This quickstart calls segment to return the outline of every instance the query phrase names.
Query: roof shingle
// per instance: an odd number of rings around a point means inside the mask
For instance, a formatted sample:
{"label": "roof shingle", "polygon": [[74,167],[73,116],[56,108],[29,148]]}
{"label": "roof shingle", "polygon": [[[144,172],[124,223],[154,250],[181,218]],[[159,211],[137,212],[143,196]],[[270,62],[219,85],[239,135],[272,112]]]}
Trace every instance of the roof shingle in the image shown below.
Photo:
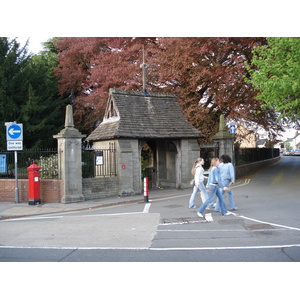
{"label": "roof shingle", "polygon": [[87,137],[87,140],[92,141],[122,138],[156,139],[171,138],[199,138],[203,137],[200,131],[199,131],[186,120],[176,97],[172,94],[160,93],[151,93],[150,96],[143,96],[142,92],[122,90],[110,89],[110,93],[103,122]]}

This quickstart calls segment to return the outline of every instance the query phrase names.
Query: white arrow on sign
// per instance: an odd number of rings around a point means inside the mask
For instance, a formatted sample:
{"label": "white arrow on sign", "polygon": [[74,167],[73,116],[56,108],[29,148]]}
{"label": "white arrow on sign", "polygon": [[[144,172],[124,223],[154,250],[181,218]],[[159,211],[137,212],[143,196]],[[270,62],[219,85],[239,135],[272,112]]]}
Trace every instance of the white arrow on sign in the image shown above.
{"label": "white arrow on sign", "polygon": [[14,135],[16,133],[21,133],[21,130],[15,130],[12,128],[8,131],[10,135]]}
{"label": "white arrow on sign", "polygon": [[8,125],[7,128],[7,141],[19,141],[23,140],[23,124],[19,124],[13,123],[9,122],[11,123],[5,123]]}

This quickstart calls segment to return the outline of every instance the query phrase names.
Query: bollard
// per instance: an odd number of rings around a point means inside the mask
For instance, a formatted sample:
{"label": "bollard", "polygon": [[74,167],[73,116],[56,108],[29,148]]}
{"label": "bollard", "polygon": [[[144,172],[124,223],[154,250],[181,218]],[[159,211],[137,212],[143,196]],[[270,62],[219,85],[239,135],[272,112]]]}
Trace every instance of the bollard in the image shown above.
{"label": "bollard", "polygon": [[149,191],[149,182],[147,177],[145,177],[144,180],[144,202],[150,202],[148,201]]}

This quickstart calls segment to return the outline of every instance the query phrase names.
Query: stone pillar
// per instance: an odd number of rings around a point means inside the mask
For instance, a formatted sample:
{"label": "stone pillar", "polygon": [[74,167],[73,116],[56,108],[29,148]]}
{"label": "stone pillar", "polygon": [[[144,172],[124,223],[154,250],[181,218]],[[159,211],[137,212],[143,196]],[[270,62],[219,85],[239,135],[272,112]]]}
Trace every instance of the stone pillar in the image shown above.
{"label": "stone pillar", "polygon": [[197,140],[188,140],[182,139],[181,142],[181,188],[190,188],[190,182],[192,178],[193,180],[193,176],[191,173],[191,169],[196,159],[200,157],[200,149]]}
{"label": "stone pillar", "polygon": [[140,194],[141,190],[140,181],[141,183],[141,166],[138,143],[138,140],[132,140],[120,139],[116,144],[117,155],[116,156],[117,166],[117,170],[119,185],[118,195],[123,196],[130,196],[136,194]]}
{"label": "stone pillar", "polygon": [[70,203],[84,201],[84,197],[82,193],[82,156],[81,141],[86,135],[82,134],[74,127],[73,114],[73,110],[71,105],[67,105],[66,109],[65,124],[65,128],[58,133],[59,134],[52,136],[58,140],[58,152],[59,174],[60,177],[63,181],[64,186],[63,191],[63,196],[61,200],[62,203]]}
{"label": "stone pillar", "polygon": [[219,156],[226,154],[230,156],[232,160],[233,163],[234,161],[234,137],[229,133],[225,123],[224,116],[225,115],[221,115],[220,118],[219,128],[219,132],[215,134],[212,138],[214,142],[214,143],[218,143],[219,149]]}

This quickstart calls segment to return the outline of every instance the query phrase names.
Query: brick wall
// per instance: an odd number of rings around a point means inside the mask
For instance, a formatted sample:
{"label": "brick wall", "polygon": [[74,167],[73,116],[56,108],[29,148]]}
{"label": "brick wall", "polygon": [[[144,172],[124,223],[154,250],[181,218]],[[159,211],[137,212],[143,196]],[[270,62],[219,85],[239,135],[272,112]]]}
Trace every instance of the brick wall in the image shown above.
{"label": "brick wall", "polygon": [[[41,201],[45,203],[61,203],[63,183],[62,180],[50,179],[41,179],[40,193]],[[15,179],[0,179],[0,202],[15,202]],[[28,179],[18,179],[19,197],[19,202],[28,202]]]}

